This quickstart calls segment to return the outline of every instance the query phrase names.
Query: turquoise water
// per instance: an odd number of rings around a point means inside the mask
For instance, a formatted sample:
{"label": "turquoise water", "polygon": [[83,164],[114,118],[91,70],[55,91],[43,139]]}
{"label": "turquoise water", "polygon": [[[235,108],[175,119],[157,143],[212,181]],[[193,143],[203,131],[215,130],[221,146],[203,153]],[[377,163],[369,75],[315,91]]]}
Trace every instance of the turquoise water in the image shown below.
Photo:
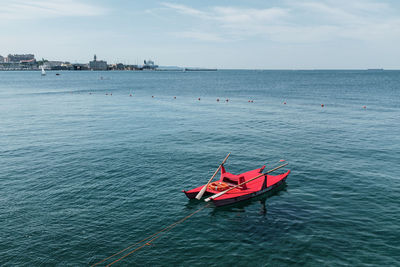
{"label": "turquoise water", "polygon": [[0,226],[0,266],[86,266],[97,262],[135,243],[204,206],[205,202],[189,201],[181,191],[205,183],[228,152],[232,153],[226,165],[228,171],[238,173],[257,168],[266,163],[272,168],[279,159],[287,160],[292,171],[283,190],[275,194],[228,207],[218,208],[208,207],[142,249],[130,255],[114,265],[161,266],[202,266],[329,265],[400,265],[400,189],[399,185],[400,141],[400,71],[226,71],[212,72],[63,72],[57,77],[53,71],[41,78],[40,72],[0,72]]}

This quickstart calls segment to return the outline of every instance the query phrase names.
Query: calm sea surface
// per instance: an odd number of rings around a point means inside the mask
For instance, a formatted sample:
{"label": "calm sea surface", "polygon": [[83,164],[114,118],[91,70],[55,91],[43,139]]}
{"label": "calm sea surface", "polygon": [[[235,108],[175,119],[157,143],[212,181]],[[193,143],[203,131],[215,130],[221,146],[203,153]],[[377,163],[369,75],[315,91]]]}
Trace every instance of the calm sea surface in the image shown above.
{"label": "calm sea surface", "polygon": [[[181,191],[205,184],[228,152],[232,153],[226,165],[228,171],[238,173],[260,167],[266,162],[271,169],[280,158],[287,160],[292,171],[283,190],[273,195],[222,208],[207,207],[153,242],[118,262],[115,266],[135,265],[140,266],[243,266],[290,265],[327,266],[351,265],[400,266],[400,71],[226,71],[212,72],[63,72],[58,76],[50,70],[44,78],[37,72],[0,72],[0,266],[86,266],[97,262],[139,241],[204,206],[205,202],[189,201]],[[132,251],[136,246],[119,256]]]}

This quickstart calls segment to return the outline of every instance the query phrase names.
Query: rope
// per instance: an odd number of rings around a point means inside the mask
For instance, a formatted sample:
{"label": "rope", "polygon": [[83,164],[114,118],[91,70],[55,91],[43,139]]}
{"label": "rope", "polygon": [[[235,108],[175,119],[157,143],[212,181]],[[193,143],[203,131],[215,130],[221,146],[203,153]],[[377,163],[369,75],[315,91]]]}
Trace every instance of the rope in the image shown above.
{"label": "rope", "polygon": [[119,261],[123,259],[129,255],[139,250],[144,247],[144,246],[149,245],[155,240],[162,236],[162,233],[165,233],[169,231],[178,225],[210,205],[211,204],[208,204],[204,206],[185,217],[178,221],[170,225],[155,233],[136,243],[102,260],[90,266],[93,267],[106,261],[122,253],[151,238],[153,238],[139,247],[138,247],[114,261],[109,264],[105,266],[110,266]]}

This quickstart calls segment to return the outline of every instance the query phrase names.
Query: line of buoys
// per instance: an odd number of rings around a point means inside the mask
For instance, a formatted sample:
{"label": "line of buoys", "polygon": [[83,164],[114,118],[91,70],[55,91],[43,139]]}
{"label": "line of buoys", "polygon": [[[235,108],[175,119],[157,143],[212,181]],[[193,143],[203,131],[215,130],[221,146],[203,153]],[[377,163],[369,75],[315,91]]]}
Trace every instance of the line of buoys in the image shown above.
{"label": "line of buoys", "polygon": [[[254,103],[254,100],[248,100],[248,103]],[[110,93],[106,92],[105,95],[109,95],[112,96],[112,93]],[[325,104],[320,104],[320,105],[323,109],[325,106]],[[365,109],[367,108],[366,105],[363,105],[362,108]],[[219,102],[220,102],[220,98],[217,98],[216,101]],[[134,95],[131,93],[128,95],[131,97]],[[285,101],[282,103],[285,105],[288,103]],[[225,102],[229,102],[229,99],[226,99]],[[200,99],[202,98],[198,97],[198,101],[202,100]],[[154,94],[153,96],[152,94],[152,98],[155,98]],[[177,99],[176,95],[175,97],[174,95],[174,99]],[[89,92],[90,95],[92,95],[92,92]],[[72,94],[73,92],[71,91],[70,93]]]}

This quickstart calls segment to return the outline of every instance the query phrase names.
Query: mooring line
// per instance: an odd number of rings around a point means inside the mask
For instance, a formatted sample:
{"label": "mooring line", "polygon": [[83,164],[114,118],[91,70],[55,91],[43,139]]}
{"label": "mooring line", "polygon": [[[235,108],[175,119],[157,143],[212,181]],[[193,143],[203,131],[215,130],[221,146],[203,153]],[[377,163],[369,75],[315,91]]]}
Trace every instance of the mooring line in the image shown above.
{"label": "mooring line", "polygon": [[187,216],[176,222],[151,235],[140,241],[104,259],[90,266],[93,267],[106,261],[110,259],[139,244],[151,238],[153,238],[139,247],[138,247],[133,250],[107,265],[105,266],[110,266],[115,263],[123,259],[129,255],[139,250],[144,247],[144,246],[149,245],[155,240],[159,238],[164,231],[165,233],[169,231],[179,224],[183,222],[194,215],[210,205],[210,203],[206,205],[205,205]]}

